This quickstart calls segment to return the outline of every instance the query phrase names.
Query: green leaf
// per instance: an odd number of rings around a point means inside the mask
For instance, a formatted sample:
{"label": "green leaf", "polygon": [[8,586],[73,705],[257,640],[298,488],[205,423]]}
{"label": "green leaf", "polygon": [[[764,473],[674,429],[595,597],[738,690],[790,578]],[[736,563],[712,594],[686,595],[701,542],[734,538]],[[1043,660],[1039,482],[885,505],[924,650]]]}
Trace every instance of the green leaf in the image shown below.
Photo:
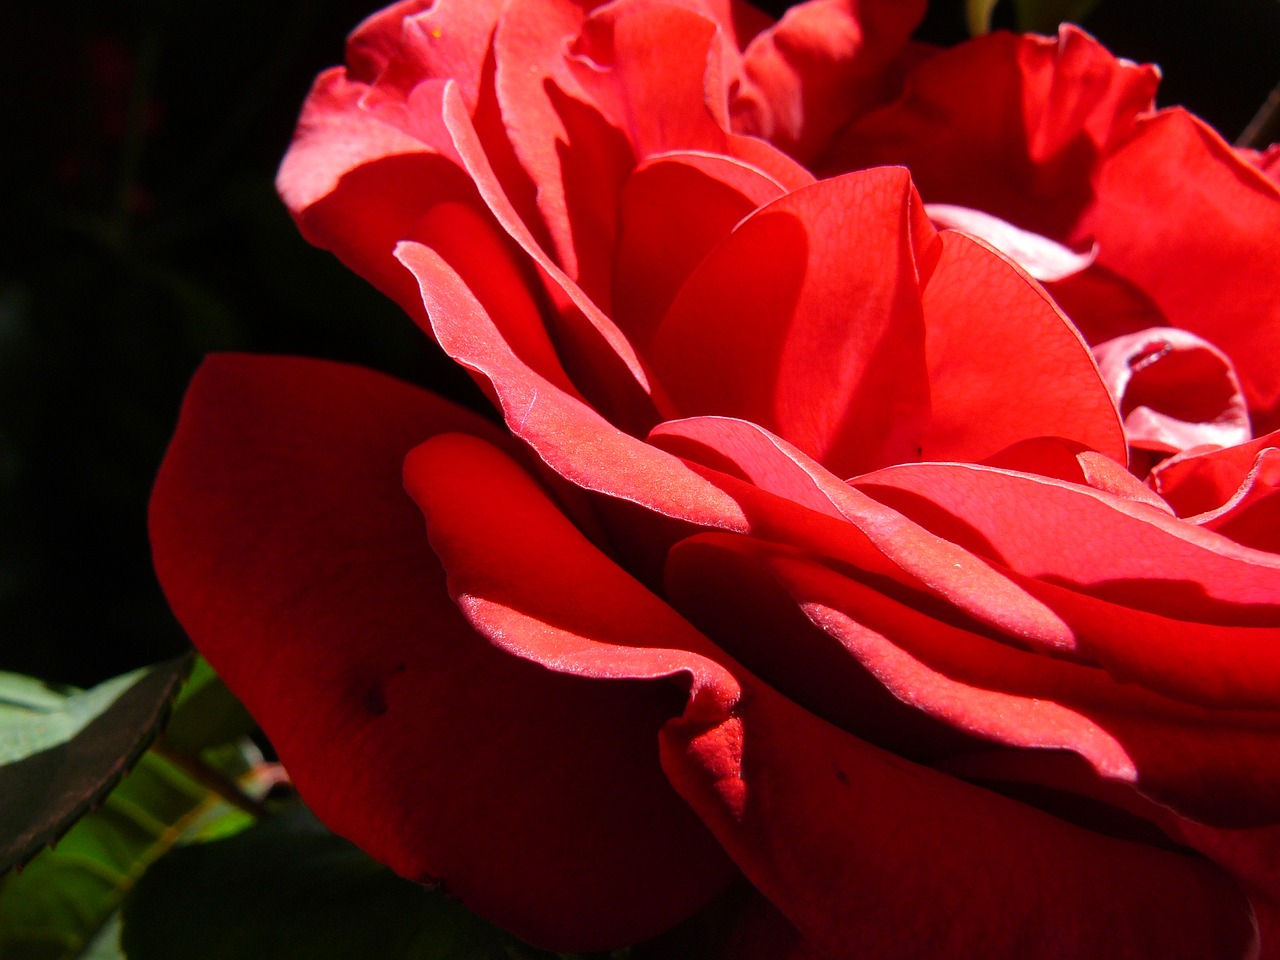
{"label": "green leaf", "polygon": [[43,852],[19,872],[14,871],[0,879],[0,957],[30,960],[120,960],[118,906],[151,864],[180,841],[215,828],[223,832],[252,823],[251,818],[228,805],[158,755],[148,752],[98,809],[79,820],[52,850]]}
{"label": "green leaf", "polygon": [[224,684],[203,657],[197,657],[185,685],[179,695],[165,730],[165,740],[174,751],[195,757],[208,749],[232,743],[251,732],[257,726],[246,709]]}
{"label": "green leaf", "polygon": [[0,792],[0,871],[24,862],[64,833],[86,810],[101,801],[157,735],[177,689],[191,665],[188,655],[109,680],[87,691],[56,687],[13,674],[0,674]]}
{"label": "green leaf", "polygon": [[993,12],[998,0],[966,0],[966,20],[968,29],[971,36],[978,36],[990,32]]}
{"label": "green leaf", "polygon": [[1069,22],[1080,23],[1097,5],[1100,0],[1013,0],[1017,24],[1019,31],[1049,34],[1055,34],[1060,23]]}
{"label": "green leaf", "polygon": [[372,957],[394,960],[548,960],[556,955],[534,950],[472,915],[440,893],[405,880],[375,862],[349,842],[326,831],[303,806],[296,805],[227,840],[177,848],[154,865],[125,902],[122,942],[129,960],[333,960]]}

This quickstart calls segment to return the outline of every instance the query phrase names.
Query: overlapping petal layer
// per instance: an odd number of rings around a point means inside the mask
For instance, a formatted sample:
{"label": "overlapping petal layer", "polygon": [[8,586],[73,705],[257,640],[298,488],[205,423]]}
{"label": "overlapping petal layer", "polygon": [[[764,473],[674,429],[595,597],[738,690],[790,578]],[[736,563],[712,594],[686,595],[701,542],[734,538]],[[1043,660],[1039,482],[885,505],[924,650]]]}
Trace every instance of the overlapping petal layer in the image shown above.
{"label": "overlapping petal layer", "polygon": [[[152,500],[151,529],[158,571],[170,601],[189,634],[266,730],[302,794],[320,818],[410,879],[439,883],[468,905],[529,939],[571,950],[634,941],[662,931],[705,902],[732,874],[717,846],[667,784],[658,765],[656,729],[685,703],[684,683],[663,680],[681,665],[625,674],[640,680],[581,679],[511,656],[476,633],[447,593],[444,573],[401,481],[402,461],[426,436],[461,430],[481,453],[507,441],[485,421],[420,390],[354,367],[300,359],[227,356],[208,360],[193,384]],[[450,519],[460,525],[501,515],[486,512],[497,478],[451,460],[443,478],[410,477],[418,496],[449,497],[449,483],[466,477],[479,503]],[[501,556],[539,564],[551,576],[570,560],[564,548],[548,559],[546,541],[514,539],[505,526],[496,554],[473,568],[493,574]],[[656,599],[624,585],[613,597],[618,623],[651,640]],[[623,576],[602,560],[603,576]],[[483,549],[482,526],[470,530]],[[571,603],[563,590],[549,599]]]}
{"label": "overlapping petal layer", "polygon": [[394,297],[499,406],[506,432],[391,380],[316,361],[216,359],[197,378],[156,491],[151,521],[161,579],[182,622],[259,718],[321,818],[409,877],[437,877],[478,911],[539,943],[569,950],[617,946],[659,933],[750,881],[735,943],[756,923],[778,957],[1251,957],[1274,931],[1280,876],[1267,856],[1279,798],[1280,584],[1274,435],[1280,392],[1274,287],[1280,196],[1263,157],[1233,152],[1189,114],[1151,111],[1157,72],[1114,58],[1074,28],[1054,40],[995,36],[939,53],[908,44],[921,2],[815,0],[776,23],[732,0],[407,2],[370,17],[350,39],[347,67],[318,79],[278,182],[304,233]]}

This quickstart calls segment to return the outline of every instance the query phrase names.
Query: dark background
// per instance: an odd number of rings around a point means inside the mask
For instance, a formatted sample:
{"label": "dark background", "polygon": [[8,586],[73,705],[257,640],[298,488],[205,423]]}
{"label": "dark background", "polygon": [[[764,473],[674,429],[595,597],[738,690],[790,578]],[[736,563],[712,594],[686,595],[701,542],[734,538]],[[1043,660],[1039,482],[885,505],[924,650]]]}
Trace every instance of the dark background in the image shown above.
{"label": "dark background", "polygon": [[[188,379],[204,353],[225,350],[295,353],[363,363],[456,396],[468,384],[399,312],[329,256],[304,244],[273,193],[272,178],[313,75],[341,59],[343,37],[373,6],[347,0],[228,0],[216,5],[179,0],[72,0],[0,14],[0,387],[0,667],[84,685],[182,649],[186,641],[166,609],[150,568],[145,529],[146,498]],[[1170,4],[1161,0],[1103,0],[1084,24],[1119,55],[1162,64],[1161,104],[1183,103],[1210,120],[1228,139],[1235,139],[1280,76],[1280,4],[1274,0],[1226,0],[1219,4]],[[964,37],[962,0],[935,0],[921,36],[941,43]],[[1002,2],[996,25],[1010,22]]]}

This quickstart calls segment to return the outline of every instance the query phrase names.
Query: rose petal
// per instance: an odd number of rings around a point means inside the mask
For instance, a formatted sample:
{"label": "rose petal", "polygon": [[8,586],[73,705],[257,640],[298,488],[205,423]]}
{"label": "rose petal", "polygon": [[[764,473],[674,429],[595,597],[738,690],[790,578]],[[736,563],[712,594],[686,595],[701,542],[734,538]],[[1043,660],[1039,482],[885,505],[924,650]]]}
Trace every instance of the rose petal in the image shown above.
{"label": "rose petal", "polygon": [[[1173,326],[1199,334],[1233,360],[1257,427],[1266,432],[1280,426],[1280,301],[1273,294],[1280,258],[1271,239],[1280,233],[1280,186],[1240,160],[1210,127],[1184,111],[1172,109],[1138,120],[1136,132],[1099,170],[1096,202],[1085,225],[1102,247],[1099,261],[1148,292]],[[1232,278],[1224,289],[1222,277]]]}
{"label": "rose petal", "polygon": [[[1271,338],[1280,336],[1280,304],[1272,294],[1278,259],[1271,238],[1280,233],[1280,187],[1235,153],[1207,125],[1179,109],[1151,113],[1158,72],[1112,56],[1086,34],[1066,24],[1056,40],[995,33],[936,55],[912,72],[901,100],[849,126],[824,161],[835,171],[892,162],[907,165],[925,200],[974,208],[1071,247],[1098,242],[1098,264],[1081,276],[1100,270],[1137,290],[1156,313],[1136,312],[1131,296],[1108,308],[1111,324],[1133,312],[1136,326],[1109,329],[1107,337],[1156,324],[1192,331],[1234,359],[1245,394],[1262,430],[1276,429],[1280,406],[1280,347]],[[1081,329],[1107,326],[1088,316],[1072,314]],[[1100,289],[1091,298],[1075,297],[1076,307],[1096,302]]]}
{"label": "rose petal", "polygon": [[981,461],[983,465],[1024,473],[1029,473],[1087,486],[1121,498],[1146,504],[1171,515],[1173,511],[1169,504],[1115,460],[1056,437],[1046,437],[1019,442]]}
{"label": "rose petal", "polygon": [[612,321],[549,256],[517,212],[495,174],[485,150],[457,92],[449,88],[444,95],[444,117],[464,166],[498,223],[539,268],[558,307],[549,315],[559,339],[561,359],[570,368],[576,386],[589,392],[595,405],[609,412],[617,421],[629,425],[644,424],[646,430],[653,420],[653,405],[648,376],[630,344]]}
{"label": "rose petal", "polygon": [[725,415],[750,420],[789,440],[834,470],[845,475],[916,457],[928,407],[918,261],[933,262],[939,245],[904,170],[883,169],[822,181],[767,205],[743,222],[699,267],[677,297],[645,354],[682,415]]}
{"label": "rose petal", "polygon": [[[1088,239],[1074,229],[1093,197],[1089,174],[1114,141],[1130,132],[1136,115],[1151,108],[1159,76],[1157,69],[1113,57],[1087,34],[1068,24],[1053,38],[995,32],[936,54],[910,73],[900,100],[853,123],[837,140],[821,165],[826,169],[845,170],[887,163],[906,164],[927,202],[951,204],[985,212],[1031,232],[1073,246],[1075,241]],[[1105,261],[1109,249],[1099,236],[1100,257]]]}
{"label": "rose petal", "polygon": [[1210,344],[1187,331],[1170,328],[1154,328],[1111,339],[1093,348],[1103,377],[1124,419],[1126,437],[1132,445],[1161,452],[1178,452],[1207,444],[1231,446],[1251,439],[1248,409],[1230,359]]}
{"label": "rose petal", "polygon": [[676,686],[586,682],[552,673],[499,650],[474,633],[446,593],[444,576],[423,532],[421,516],[401,487],[401,460],[423,437],[458,428],[507,443],[490,424],[427,393],[355,367],[292,359],[217,357],[203,367],[192,388],[152,501],[152,534],[158,572],[171,604],[194,640],[264,727],[307,802],[328,825],[411,879],[443,885],[475,910],[531,938],[562,944],[623,943],[657,931],[697,906],[725,877],[720,853],[666,784],[657,762],[655,730],[685,699]]}
{"label": "rose petal", "polygon": [[675,785],[712,828],[748,877],[826,957],[852,960],[1039,956],[1244,958],[1256,955],[1256,937],[1248,904],[1223,872],[1195,858],[1103,836],[878,750],[821,721],[764,687],[740,704],[733,717],[714,727],[676,720],[663,730],[663,764]]}
{"label": "rose petal", "polygon": [[[508,344],[504,330],[521,321],[502,316],[496,325],[464,281],[436,251],[412,242],[399,247],[398,257],[416,278],[438,342],[454,358],[489,381],[511,432],[528,443],[561,475],[584,489],[603,491],[700,524],[745,529],[746,519],[737,503],[679,460],[617,430],[590,408],[529,367]],[[580,456],[584,448],[592,450],[592,457]]]}
{"label": "rose petal", "polygon": [[1158,465],[1149,479],[1153,487],[1189,521],[1213,530],[1249,547],[1280,554],[1280,437],[1280,433],[1273,433],[1247,443],[1223,449],[1204,451],[1192,450]]}
{"label": "rose petal", "polygon": [[478,99],[485,55],[503,0],[404,0],[371,15],[354,30],[348,40],[346,50],[349,73],[353,78],[369,85],[388,100],[408,101],[413,88],[423,81],[434,78],[451,79],[460,85],[465,101],[474,105]]}
{"label": "rose petal", "polygon": [[925,4],[919,0],[820,0],[791,7],[778,24],[754,37],[744,54],[743,79],[732,100],[734,129],[769,140],[802,161],[808,163],[836,129],[893,92],[893,65],[902,54],[910,35],[924,15]]}
{"label": "rose petal", "polygon": [[[276,186],[304,236],[315,245],[330,251],[416,318],[424,314],[415,286],[391,256],[397,242],[414,237],[414,226],[420,215],[439,201],[480,203],[473,186],[453,158],[453,148],[448,140],[425,141],[359,107],[368,87],[348,80],[340,68],[321,74],[309,95],[291,145],[278,173]],[[439,96],[443,88],[435,87],[435,106],[420,102],[419,116],[440,116]],[[429,98],[432,91],[423,91],[422,97]]]}
{"label": "rose petal", "polygon": [[[508,849],[545,873],[519,902],[506,903],[501,923],[524,937],[565,950],[600,949],[658,934],[705,902],[733,876],[719,849],[666,783],[658,764],[657,731],[668,718],[682,713],[722,715],[737,695],[736,681],[714,662],[718,650],[587,541],[514,460],[469,436],[438,437],[414,450],[405,461],[405,484],[425,515],[431,543],[448,575],[449,592],[473,628],[497,647],[538,667],[569,702],[552,717],[574,721],[573,728],[540,732],[547,742],[521,753],[481,743],[470,733],[459,747],[485,760],[519,770],[521,816],[483,840],[470,836],[465,859],[487,860]],[[505,693],[529,709],[534,691]],[[459,788],[462,797],[477,802],[472,788]]]}
{"label": "rose petal", "polygon": [[1041,235],[1022,230],[1003,220],[981,211],[949,204],[926,204],[925,209],[931,220],[940,229],[949,228],[962,231],[983,241],[1017,264],[1032,278],[1042,281],[1060,281],[1081,272],[1096,260],[1098,249],[1095,243],[1086,253],[1078,253]]}
{"label": "rose petal", "polygon": [[1173,507],[1178,516],[1187,518],[1216,511],[1235,496],[1261,454],[1269,448],[1280,447],[1280,430],[1240,444],[1220,449],[1192,449],[1164,461],[1153,470],[1147,483]]}
{"label": "rose petal", "polygon": [[[1280,747],[1280,715],[1274,710],[1217,709],[1187,704],[1112,676],[1087,662],[1030,651],[1012,638],[991,638],[928,600],[882,583],[868,585],[791,551],[744,538],[709,533],[676,546],[667,573],[673,603],[751,670],[761,669],[796,700],[856,735],[908,757],[933,759],[973,751],[974,744],[946,728],[1011,747],[1069,750],[1086,759],[1102,777],[1136,787],[1142,793],[1187,814],[1231,825],[1269,823],[1276,816],[1280,776],[1268,760]],[[772,648],[779,645],[798,662],[819,668],[813,679],[779,661]],[[751,586],[733,594],[725,594],[725,568]],[[796,605],[823,634],[796,626]],[[740,626],[739,633],[721,634],[716,623]],[[854,691],[857,704],[842,703]],[[924,716],[903,717],[914,709]]]}
{"label": "rose petal", "polygon": [[[1141,504],[1053,480],[975,465],[947,464],[911,464],[887,468],[854,481],[854,487],[941,528],[949,515],[946,534],[976,552],[1025,575],[1067,585],[1074,589],[1177,617],[1209,623],[1254,623],[1280,616],[1280,557],[1249,550]],[[1177,580],[1182,589],[1166,590],[1160,583]],[[1052,529],[1052,539],[1032,532]]]}
{"label": "rose petal", "polygon": [[942,254],[923,288],[923,304],[929,374],[930,417],[920,445],[922,459],[978,461],[1018,441],[1050,435],[1078,442],[1124,465],[1128,458],[1124,433],[1109,395],[1083,339],[1065,319],[1042,288],[981,244],[951,230],[941,233]]}
{"label": "rose petal", "polygon": [[671,154],[642,163],[630,176],[621,196],[620,230],[613,272],[614,318],[632,342],[643,349],[692,270],[749,212],[782,195],[784,189],[775,181],[741,162],[712,154]]}

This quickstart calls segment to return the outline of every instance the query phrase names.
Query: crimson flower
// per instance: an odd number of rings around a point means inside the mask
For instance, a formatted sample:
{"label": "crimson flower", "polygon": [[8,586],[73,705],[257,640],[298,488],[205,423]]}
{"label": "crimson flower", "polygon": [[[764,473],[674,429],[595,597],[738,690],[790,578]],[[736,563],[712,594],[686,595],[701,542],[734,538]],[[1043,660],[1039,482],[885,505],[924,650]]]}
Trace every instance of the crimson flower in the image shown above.
{"label": "crimson flower", "polygon": [[407,0],[369,18],[350,38],[346,63],[315,81],[278,184],[303,233],[388,294],[487,391],[504,427],[369,370],[303,358],[215,356],[197,373],[152,499],[152,536],[161,583],[191,637],[258,719],[320,819],[407,877],[435,884],[529,942],[566,951],[670,943],[682,921],[717,917],[725,956],[835,958],[1280,957],[1280,443],[1279,190],[1260,157],[1233,151],[1191,114],[1152,108],[1156,71],[1115,58],[1074,27],[1053,38],[994,35],[943,52],[910,42],[920,0],[812,0],[776,22],[728,0]]}

